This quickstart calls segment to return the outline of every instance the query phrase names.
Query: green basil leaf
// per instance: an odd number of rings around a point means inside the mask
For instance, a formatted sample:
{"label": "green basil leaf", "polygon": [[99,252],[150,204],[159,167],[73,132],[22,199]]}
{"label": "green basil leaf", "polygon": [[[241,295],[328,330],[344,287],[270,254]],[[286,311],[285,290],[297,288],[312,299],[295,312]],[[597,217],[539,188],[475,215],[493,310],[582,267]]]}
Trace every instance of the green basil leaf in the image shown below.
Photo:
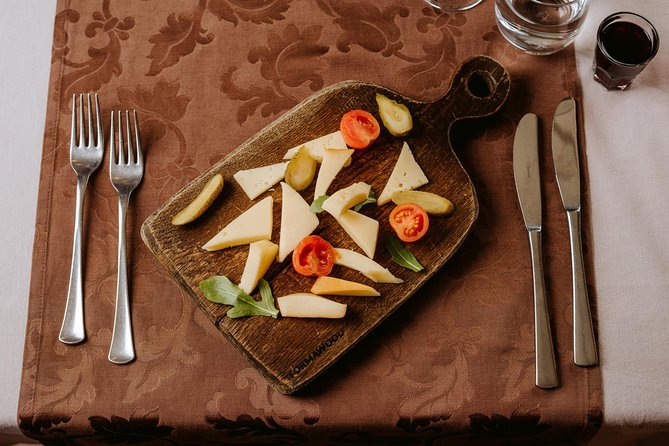
{"label": "green basil leaf", "polygon": [[217,303],[229,305],[235,305],[238,297],[243,291],[224,276],[213,276],[199,283],[200,288],[203,292],[206,298],[211,301]]}
{"label": "green basil leaf", "polygon": [[310,211],[314,213],[318,213],[323,212],[322,205],[325,200],[330,197],[327,195],[322,195],[314,200],[310,207]]}
{"label": "green basil leaf", "polygon": [[424,269],[424,268],[418,261],[412,253],[405,248],[397,237],[393,236],[388,236],[385,240],[385,245],[394,262],[403,267],[411,270],[415,272],[418,272]]}
{"label": "green basil leaf", "polygon": [[353,210],[357,212],[364,206],[367,204],[372,204],[377,202],[376,196],[372,190],[370,190],[369,194],[367,199],[366,199],[362,202],[354,206]]}
{"label": "green basil leaf", "polygon": [[274,304],[274,299],[269,285],[265,280],[261,279],[258,284],[261,295],[261,300],[257,301],[252,297],[244,293],[240,294],[234,307],[227,312],[227,316],[231,318],[235,318],[251,316],[269,316],[275,318],[277,317],[278,311]]}

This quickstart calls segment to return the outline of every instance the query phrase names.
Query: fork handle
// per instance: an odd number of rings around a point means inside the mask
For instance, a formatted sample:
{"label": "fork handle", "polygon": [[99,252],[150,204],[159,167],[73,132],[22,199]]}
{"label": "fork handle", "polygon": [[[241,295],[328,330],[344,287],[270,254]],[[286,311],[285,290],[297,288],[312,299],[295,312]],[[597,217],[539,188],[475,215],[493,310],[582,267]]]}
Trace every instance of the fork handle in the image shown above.
{"label": "fork handle", "polygon": [[123,195],[119,197],[118,214],[118,227],[119,231],[118,236],[117,285],[115,314],[111,346],[108,356],[109,361],[119,364],[124,364],[132,361],[135,357],[133,342],[129,300],[127,273],[126,250],[126,239],[125,235],[126,219],[129,197],[128,195]]}
{"label": "fork handle", "polygon": [[71,268],[68,289],[65,311],[59,337],[60,341],[67,344],[76,344],[84,341],[85,337],[83,301],[82,245],[83,207],[86,188],[88,180],[88,176],[77,176],[75,215]]}
{"label": "fork handle", "polygon": [[567,211],[570,238],[573,288],[573,335],[574,363],[578,366],[592,366],[598,364],[598,357],[588,296],[582,250],[580,214],[580,210]]}
{"label": "fork handle", "polygon": [[558,386],[558,379],[552,339],[549,314],[544,279],[544,275],[541,244],[541,230],[530,230],[529,233],[531,252],[533,283],[534,301],[535,347],[536,368],[535,383],[537,387],[544,388],[552,388]]}

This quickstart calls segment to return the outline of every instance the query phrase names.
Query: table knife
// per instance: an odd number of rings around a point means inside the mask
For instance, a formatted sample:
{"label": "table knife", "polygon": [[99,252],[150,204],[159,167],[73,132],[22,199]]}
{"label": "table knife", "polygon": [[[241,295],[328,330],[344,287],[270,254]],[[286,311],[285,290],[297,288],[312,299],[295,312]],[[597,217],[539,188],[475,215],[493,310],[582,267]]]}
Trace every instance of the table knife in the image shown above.
{"label": "table knife", "polygon": [[576,104],[574,98],[567,98],[561,102],[557,108],[554,116],[552,134],[552,151],[557,181],[564,208],[567,213],[570,235],[573,308],[573,337],[574,363],[579,366],[590,366],[598,364],[598,357],[586,284],[585,271],[582,252],[581,227],[580,175],[577,136]]}
{"label": "table knife", "polygon": [[542,213],[538,142],[538,123],[537,116],[531,113],[525,115],[519,123],[514,137],[513,156],[514,176],[518,198],[530,242],[534,300],[534,322],[536,369],[536,386],[542,388],[552,388],[558,386],[558,380],[552,340],[549,315],[545,288],[541,245]]}

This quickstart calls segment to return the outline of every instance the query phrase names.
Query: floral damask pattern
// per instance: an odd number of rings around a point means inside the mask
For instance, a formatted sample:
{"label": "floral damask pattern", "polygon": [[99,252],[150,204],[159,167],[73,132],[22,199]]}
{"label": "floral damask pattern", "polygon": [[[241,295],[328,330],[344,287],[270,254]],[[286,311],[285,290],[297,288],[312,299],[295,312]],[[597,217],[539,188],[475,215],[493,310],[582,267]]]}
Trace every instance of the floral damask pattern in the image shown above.
{"label": "floral damask pattern", "polygon": [[393,55],[405,46],[401,40],[401,30],[395,21],[397,17],[406,18],[409,14],[408,8],[395,5],[381,9],[372,3],[360,1],[348,2],[341,0],[316,0],[322,11],[333,18],[332,23],[341,28],[342,32],[337,39],[337,50],[346,53],[350,51],[350,46],[356,44],[368,51],[378,53],[386,57]]}
{"label": "floral damask pattern", "polygon": [[281,35],[269,31],[266,45],[252,48],[248,54],[248,61],[253,64],[260,63],[259,68],[263,81],[270,81],[263,86],[253,85],[243,89],[236,85],[234,78],[237,67],[230,67],[221,78],[221,91],[231,99],[244,101],[237,113],[237,122],[241,124],[259,109],[262,116],[267,117],[288,109],[297,104],[298,98],[291,94],[289,89],[306,85],[313,92],[323,87],[324,81],[322,74],[326,64],[320,57],[329,51],[329,47],[318,44],[322,30],[322,26],[312,26],[300,31],[295,25],[291,24],[286,27]]}
{"label": "floral damask pattern", "polygon": [[[22,432],[47,444],[342,444],[398,445],[421,444],[488,444],[494,439],[509,444],[574,444],[594,434],[602,421],[599,370],[572,368],[568,352],[559,355],[563,388],[538,394],[533,384],[533,338],[526,240],[508,177],[512,165],[510,151],[515,123],[525,109],[543,109],[567,95],[580,97],[571,51],[541,61],[546,70],[539,74],[534,59],[509,47],[494,24],[493,1],[463,13],[444,13],[412,1],[317,0],[313,2],[286,0],[151,0],[136,2],[59,0],[55,19],[50,97],[43,154],[33,273],[19,418]],[[443,94],[457,63],[480,52],[496,58],[508,68],[515,83],[506,106],[495,118],[457,125],[453,135],[456,152],[475,184],[480,204],[479,220],[457,254],[418,294],[306,390],[294,395],[282,395],[268,384],[179,291],[140,240],[140,223],[172,194],[286,110],[327,85],[350,78],[376,82],[418,99],[431,100]],[[138,109],[147,162],[145,178],[131,205],[129,238],[136,362],[119,368],[106,359],[111,333],[115,290],[116,197],[104,168],[92,178],[87,198],[86,287],[87,342],[69,347],[57,341],[67,285],[64,263],[69,257],[75,181],[68,161],[69,106],[72,93],[99,92],[105,117],[111,109]],[[569,272],[560,254],[569,249],[565,230],[554,232],[546,253],[550,295],[568,294]],[[553,299],[557,341],[567,346],[569,302]],[[545,205],[548,226],[561,211],[559,198],[548,196]]]}
{"label": "floral damask pattern", "polygon": [[[123,70],[120,60],[121,54],[121,42],[129,38],[129,32],[135,25],[135,19],[131,16],[120,18],[112,14],[109,0],[105,0],[102,4],[102,10],[93,12],[91,17],[95,19],[86,26],[84,34],[87,39],[92,39],[99,35],[105,35],[107,42],[102,46],[88,46],[88,58],[83,60],[75,60],[69,57],[70,53],[68,35],[66,28],[68,23],[75,23],[79,21],[80,15],[77,11],[69,10],[63,11],[57,14],[53,57],[55,58],[62,55],[63,64],[70,69],[61,76],[60,87],[56,94],[71,97],[73,93],[99,90],[105,84],[110,82],[112,78],[120,76]],[[69,106],[69,102],[65,101],[62,106],[65,111]]]}
{"label": "floral damask pattern", "polygon": [[208,9],[221,20],[224,20],[236,25],[241,21],[257,24],[265,23],[270,24],[277,21],[286,19],[284,14],[289,8],[292,0],[256,0],[252,1],[242,0],[209,0]]}

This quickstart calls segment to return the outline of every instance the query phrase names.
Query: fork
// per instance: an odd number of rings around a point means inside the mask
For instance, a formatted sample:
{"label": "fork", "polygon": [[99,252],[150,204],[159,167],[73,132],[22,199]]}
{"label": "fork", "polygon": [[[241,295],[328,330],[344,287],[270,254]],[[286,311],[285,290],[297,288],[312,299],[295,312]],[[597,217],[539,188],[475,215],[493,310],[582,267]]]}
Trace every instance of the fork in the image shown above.
{"label": "fork", "polygon": [[125,232],[127,211],[130,195],[140,182],[143,175],[143,161],[137,114],[133,109],[134,133],[134,147],[128,111],[125,111],[125,128],[127,141],[125,145],[123,135],[122,112],[118,111],[117,117],[118,147],[115,147],[114,112],[111,112],[110,139],[110,179],[119,196],[118,213],[118,232],[117,286],[115,314],[111,346],[108,356],[109,361],[119,364],[124,364],[132,361],[135,357],[132,334],[129,300],[126,255],[126,241]]}
{"label": "fork", "polygon": [[[75,217],[71,267],[65,311],[59,337],[60,341],[67,344],[75,344],[81,342],[85,339],[83,300],[82,246],[83,208],[86,188],[90,175],[98,168],[102,161],[104,153],[104,137],[101,122],[98,95],[95,94],[95,107],[96,121],[93,125],[91,102],[91,95],[87,93],[87,124],[84,123],[84,113],[83,94],[79,94],[78,120],[77,118],[76,93],[72,99],[72,115],[70,153],[70,164],[77,177]],[[84,133],[87,126],[87,137]],[[77,140],[77,127],[79,135]]]}

